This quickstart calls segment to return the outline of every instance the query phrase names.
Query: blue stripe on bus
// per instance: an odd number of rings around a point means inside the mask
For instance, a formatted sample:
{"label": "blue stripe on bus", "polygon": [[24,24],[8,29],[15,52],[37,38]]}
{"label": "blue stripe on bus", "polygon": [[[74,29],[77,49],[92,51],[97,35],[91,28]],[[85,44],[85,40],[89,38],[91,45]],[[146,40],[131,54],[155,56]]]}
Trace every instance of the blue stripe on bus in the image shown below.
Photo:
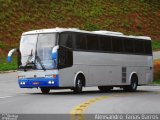
{"label": "blue stripe on bus", "polygon": [[52,59],[57,59],[57,52],[53,52],[52,55]]}
{"label": "blue stripe on bus", "polygon": [[11,56],[8,56],[8,62],[11,62]]}
{"label": "blue stripe on bus", "polygon": [[[32,78],[26,79],[28,78],[20,79],[18,81],[20,88],[30,88],[45,87],[59,87],[59,77],[58,76],[55,78],[48,78],[50,77],[46,78]],[[54,81],[54,84],[49,84],[48,82],[50,81]],[[21,83],[26,83],[24,84],[19,84]]]}

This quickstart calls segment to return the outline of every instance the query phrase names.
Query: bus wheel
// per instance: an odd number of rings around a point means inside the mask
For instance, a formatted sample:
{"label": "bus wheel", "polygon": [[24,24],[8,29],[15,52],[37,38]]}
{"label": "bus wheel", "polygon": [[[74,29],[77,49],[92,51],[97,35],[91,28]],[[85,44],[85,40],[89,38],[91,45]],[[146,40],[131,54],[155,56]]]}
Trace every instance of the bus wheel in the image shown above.
{"label": "bus wheel", "polygon": [[131,79],[131,84],[129,86],[125,86],[122,88],[126,91],[132,91],[133,92],[137,90],[138,83],[138,79],[136,75],[133,75]]}
{"label": "bus wheel", "polygon": [[41,92],[44,94],[48,94],[50,90],[49,88],[41,88]]}
{"label": "bus wheel", "polygon": [[83,85],[82,80],[78,77],[77,76],[76,83],[76,87],[73,89],[74,93],[81,93],[82,91]]}
{"label": "bus wheel", "polygon": [[111,90],[112,89],[114,88],[111,86],[98,86],[98,89],[102,92],[107,92]]}

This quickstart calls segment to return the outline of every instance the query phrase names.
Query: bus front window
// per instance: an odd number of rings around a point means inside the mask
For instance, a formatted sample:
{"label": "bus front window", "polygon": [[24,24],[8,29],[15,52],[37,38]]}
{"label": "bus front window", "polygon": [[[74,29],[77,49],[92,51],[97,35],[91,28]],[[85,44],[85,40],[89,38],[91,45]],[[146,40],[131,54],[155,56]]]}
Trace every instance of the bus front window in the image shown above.
{"label": "bus front window", "polygon": [[[56,34],[54,33],[49,33],[45,34],[39,34],[37,48],[37,55],[40,59],[42,64],[45,68],[46,69],[53,69],[54,67],[54,63],[52,59],[52,50],[56,43]],[[43,69],[39,62],[37,61],[36,63],[37,69]]]}
{"label": "bus front window", "polygon": [[21,38],[20,46],[21,60],[21,66],[26,66],[28,62],[34,62],[35,56],[36,45],[37,41],[37,36],[39,35],[36,34],[34,35],[23,35]]}

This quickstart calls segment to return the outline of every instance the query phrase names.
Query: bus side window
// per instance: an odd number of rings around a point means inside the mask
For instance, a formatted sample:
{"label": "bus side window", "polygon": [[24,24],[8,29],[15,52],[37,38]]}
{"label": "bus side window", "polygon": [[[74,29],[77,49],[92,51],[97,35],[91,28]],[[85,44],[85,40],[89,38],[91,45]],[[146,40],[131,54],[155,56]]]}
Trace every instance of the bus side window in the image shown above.
{"label": "bus side window", "polygon": [[62,46],[60,46],[58,50],[58,68],[60,69],[68,67],[71,67],[73,64],[73,51],[70,49],[66,47]]}
{"label": "bus side window", "polygon": [[89,35],[88,33],[87,38],[87,49],[93,51],[91,50],[96,51],[98,51],[99,47],[98,49],[99,42],[98,44],[98,36],[94,35]]}
{"label": "bus side window", "polygon": [[105,52],[110,51],[112,51],[111,38],[110,36],[99,36],[99,38],[100,50]]}
{"label": "bus side window", "polygon": [[72,38],[71,34],[69,35],[68,36],[68,37],[66,41],[66,46],[70,48],[72,48]]}
{"label": "bus side window", "polygon": [[112,43],[113,51],[116,52],[123,52],[123,38],[113,37],[112,38]]}
{"label": "bus side window", "polygon": [[135,42],[135,53],[138,54],[143,54],[144,52],[144,40],[140,40],[136,39]]}
{"label": "bus side window", "polygon": [[150,55],[152,54],[151,41],[147,41],[146,39],[145,44],[145,54]]}
{"label": "bus side window", "polygon": [[130,53],[133,54],[134,52],[134,41],[133,40],[128,38],[124,38],[124,49],[126,53]]}
{"label": "bus side window", "polygon": [[86,50],[86,38],[85,34],[78,33],[76,34],[75,45],[75,49],[82,50]]}
{"label": "bus side window", "polygon": [[67,47],[72,48],[72,34],[68,33],[62,33],[60,36],[60,45]]}

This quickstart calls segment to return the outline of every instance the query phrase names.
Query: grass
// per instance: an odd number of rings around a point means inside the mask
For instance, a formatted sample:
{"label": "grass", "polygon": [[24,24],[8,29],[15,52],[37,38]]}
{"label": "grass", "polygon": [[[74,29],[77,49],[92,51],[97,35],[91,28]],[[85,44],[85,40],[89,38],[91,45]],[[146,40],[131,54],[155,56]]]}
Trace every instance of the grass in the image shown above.
{"label": "grass", "polygon": [[[160,12],[159,14],[160,8],[160,4],[159,0],[67,0],[15,0],[0,0],[0,56],[2,51],[7,52],[10,48],[18,46],[20,37],[22,32],[27,31],[34,29],[48,28],[61,27],[73,27],[88,30],[97,30],[101,29],[102,30],[119,31],[124,33],[128,35],[130,34],[135,35],[150,36],[153,40],[152,45],[154,51],[160,50],[160,28],[159,30],[160,22]],[[8,64],[4,58],[0,62],[0,69],[3,70],[15,69],[15,65],[13,60],[13,63]],[[6,41],[11,41],[9,43]]]}
{"label": "grass", "polygon": [[[129,32],[136,33],[140,33],[140,32],[144,35],[150,36],[154,39],[160,39],[160,31],[158,26],[160,26],[159,19],[160,4],[159,0],[150,1],[146,0],[114,0],[60,0],[62,1],[54,0],[22,0],[0,0],[0,26],[1,24],[0,33],[0,41],[5,44],[5,40],[11,40],[14,42],[11,44],[17,44],[19,38],[22,32],[27,31],[32,29],[30,28],[39,29],[43,28],[66,27],[72,27],[89,30],[97,30],[100,28],[106,30],[125,32],[127,35]],[[154,47],[155,50],[158,47]]]}
{"label": "grass", "polygon": [[89,31],[95,31],[100,29],[101,28],[97,25],[88,23],[86,24],[85,25],[85,29]]}
{"label": "grass", "polygon": [[152,84],[160,84],[160,80],[156,80],[152,82],[154,83]]}
{"label": "grass", "polygon": [[130,21],[126,20],[124,20],[123,25],[123,27],[127,28],[131,28],[130,27],[132,24]]}
{"label": "grass", "polygon": [[154,51],[159,50],[160,50],[160,41],[152,41],[152,48]]}
{"label": "grass", "polygon": [[111,19],[106,19],[104,23],[105,23],[105,27],[106,25],[107,27],[113,24],[115,22]]}
{"label": "grass", "polygon": [[17,68],[17,62],[16,58],[13,58],[11,63],[9,63],[7,62],[7,58],[4,58],[4,57],[0,59],[0,71],[5,71],[12,70],[16,70]]}
{"label": "grass", "polygon": [[20,18],[20,22],[26,22],[31,20],[32,19],[28,16],[21,16]]}

